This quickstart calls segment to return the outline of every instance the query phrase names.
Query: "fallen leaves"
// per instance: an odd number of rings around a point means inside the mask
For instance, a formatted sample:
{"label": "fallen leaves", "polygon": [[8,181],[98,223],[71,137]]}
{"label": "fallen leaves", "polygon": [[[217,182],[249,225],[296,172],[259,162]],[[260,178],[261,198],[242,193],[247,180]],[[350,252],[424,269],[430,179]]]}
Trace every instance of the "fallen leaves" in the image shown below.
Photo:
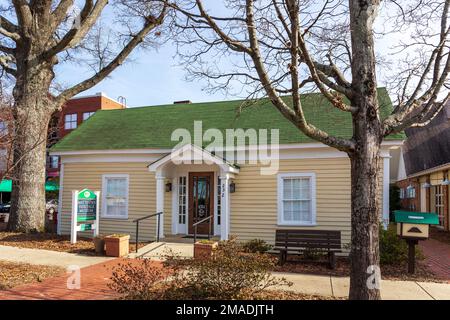
{"label": "fallen leaves", "polygon": [[[76,244],[70,244],[70,236],[63,236],[51,233],[28,233],[30,234],[11,232],[0,232],[0,245],[10,246],[22,248],[39,249],[62,252],[73,253],[94,256],[96,255],[95,251],[95,247],[92,239],[84,238],[78,238]],[[135,252],[135,244],[130,242],[130,252]],[[149,243],[139,243],[139,248],[142,247]]]}
{"label": "fallen leaves", "polygon": [[63,268],[52,266],[33,265],[24,263],[16,263],[4,261],[0,261],[0,290],[10,289],[11,288],[20,285],[37,282],[42,282],[44,279],[57,276],[65,271]]}

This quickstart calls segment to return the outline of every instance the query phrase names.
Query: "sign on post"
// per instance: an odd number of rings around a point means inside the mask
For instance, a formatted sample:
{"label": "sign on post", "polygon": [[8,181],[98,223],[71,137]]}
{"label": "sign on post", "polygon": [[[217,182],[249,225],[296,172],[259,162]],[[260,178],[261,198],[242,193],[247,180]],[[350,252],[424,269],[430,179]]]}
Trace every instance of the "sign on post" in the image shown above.
{"label": "sign on post", "polygon": [[72,244],[76,243],[77,239],[77,232],[84,231],[93,231],[94,237],[99,235],[99,208],[98,201],[100,197],[100,192],[98,191],[95,192],[88,189],[84,189],[80,191],[76,190],[72,191],[72,208],[71,231],[71,242]]}

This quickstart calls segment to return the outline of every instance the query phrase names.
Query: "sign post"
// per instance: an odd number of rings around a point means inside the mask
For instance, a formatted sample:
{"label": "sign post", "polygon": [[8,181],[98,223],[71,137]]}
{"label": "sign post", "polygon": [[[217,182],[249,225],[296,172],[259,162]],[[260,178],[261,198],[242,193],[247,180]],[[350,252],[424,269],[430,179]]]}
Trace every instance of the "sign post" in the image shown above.
{"label": "sign post", "polygon": [[82,231],[88,231],[92,230],[94,237],[99,235],[99,209],[98,200],[100,197],[100,192],[98,191],[95,192],[88,189],[84,189],[81,191],[76,190],[72,191],[72,208],[71,231],[71,242],[72,244],[76,243],[77,239],[77,232]]}
{"label": "sign post", "polygon": [[397,224],[397,235],[402,238],[405,239],[408,245],[408,273],[413,274],[415,273],[415,247],[418,243],[418,241],[428,239],[430,225],[435,225],[439,224],[438,215],[434,213],[412,212],[398,210],[394,211],[395,217],[395,221]]}

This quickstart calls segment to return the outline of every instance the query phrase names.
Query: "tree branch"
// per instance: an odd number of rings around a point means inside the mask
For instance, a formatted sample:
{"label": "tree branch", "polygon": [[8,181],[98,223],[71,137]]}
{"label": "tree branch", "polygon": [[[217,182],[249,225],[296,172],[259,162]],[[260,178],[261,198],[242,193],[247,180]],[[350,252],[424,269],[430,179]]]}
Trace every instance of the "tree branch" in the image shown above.
{"label": "tree branch", "polygon": [[96,85],[110,74],[116,68],[122,64],[129,55],[144,39],[149,32],[162,23],[166,13],[167,6],[165,2],[160,14],[157,18],[151,17],[147,17],[146,21],[142,29],[135,35],[132,38],[117,56],[107,65],[97,73],[91,77],[68,89],[62,92],[56,99],[56,105],[59,107],[69,98]]}

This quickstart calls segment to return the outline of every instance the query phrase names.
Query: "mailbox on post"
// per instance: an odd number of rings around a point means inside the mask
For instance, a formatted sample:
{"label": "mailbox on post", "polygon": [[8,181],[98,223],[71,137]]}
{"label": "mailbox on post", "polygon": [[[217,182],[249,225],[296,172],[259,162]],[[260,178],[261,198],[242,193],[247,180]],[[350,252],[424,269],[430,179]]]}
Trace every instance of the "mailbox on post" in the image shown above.
{"label": "mailbox on post", "polygon": [[397,235],[406,240],[409,246],[408,259],[408,273],[415,273],[415,245],[417,245],[418,241],[428,239],[430,225],[438,225],[439,223],[438,215],[434,213],[414,212],[400,210],[394,211],[395,217],[395,221],[397,224]]}

